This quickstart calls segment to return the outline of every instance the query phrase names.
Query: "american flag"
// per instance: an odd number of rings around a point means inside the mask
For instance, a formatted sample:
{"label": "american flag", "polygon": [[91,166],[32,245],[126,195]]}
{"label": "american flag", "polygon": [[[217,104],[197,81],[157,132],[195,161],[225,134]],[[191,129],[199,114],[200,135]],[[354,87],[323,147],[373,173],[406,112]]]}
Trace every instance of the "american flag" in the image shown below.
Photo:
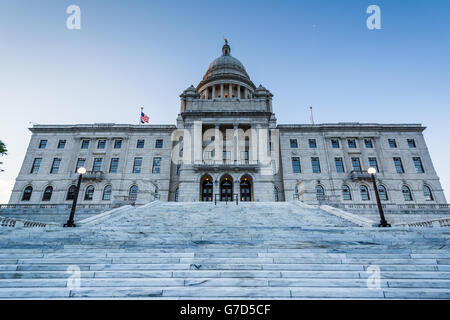
{"label": "american flag", "polygon": [[140,118],[141,124],[148,123],[149,123],[149,118],[142,110],[141,112],[141,116]]}

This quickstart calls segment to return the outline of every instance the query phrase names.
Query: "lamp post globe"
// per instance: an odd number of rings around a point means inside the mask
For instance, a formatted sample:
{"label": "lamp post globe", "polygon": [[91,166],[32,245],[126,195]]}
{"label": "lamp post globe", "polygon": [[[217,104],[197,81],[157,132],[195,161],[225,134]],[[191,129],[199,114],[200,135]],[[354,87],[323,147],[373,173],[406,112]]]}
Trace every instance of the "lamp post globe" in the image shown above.
{"label": "lamp post globe", "polygon": [[380,222],[379,227],[391,227],[391,225],[386,221],[383,210],[381,202],[379,195],[378,188],[376,182],[375,176],[377,172],[376,168],[372,167],[371,167],[366,171],[370,174],[376,198],[379,213],[380,217]]}
{"label": "lamp post globe", "polygon": [[82,167],[78,168],[77,171],[78,175],[79,173],[77,185],[75,192],[72,206],[69,219],[65,225],[64,223],[64,227],[75,227],[74,221],[74,217],[76,209],[77,202],[80,188],[82,180],[82,176],[86,173],[86,168]]}

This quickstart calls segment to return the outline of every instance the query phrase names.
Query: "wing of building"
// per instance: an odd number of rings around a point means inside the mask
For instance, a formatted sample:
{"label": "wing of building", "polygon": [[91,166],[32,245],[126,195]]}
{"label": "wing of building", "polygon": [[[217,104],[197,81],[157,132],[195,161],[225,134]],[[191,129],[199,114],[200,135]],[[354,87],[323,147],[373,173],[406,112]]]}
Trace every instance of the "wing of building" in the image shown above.
{"label": "wing of building", "polygon": [[10,204],[70,204],[74,196],[79,166],[88,169],[82,180],[79,204],[114,204],[131,201],[142,205],[157,198],[163,201],[225,201],[288,201],[296,199],[312,204],[326,202],[351,206],[373,206],[376,202],[367,168],[376,167],[380,198],[384,204],[407,205],[446,204],[446,200],[423,136],[424,127],[419,124],[368,124],[354,123],[278,125],[273,110],[271,92],[262,86],[256,87],[241,62],[232,56],[227,42],[222,49],[222,55],[211,63],[198,87],[190,86],[181,95],[181,104],[176,126],[101,124],[79,125],[35,125],[30,129],[33,134],[10,199]]}

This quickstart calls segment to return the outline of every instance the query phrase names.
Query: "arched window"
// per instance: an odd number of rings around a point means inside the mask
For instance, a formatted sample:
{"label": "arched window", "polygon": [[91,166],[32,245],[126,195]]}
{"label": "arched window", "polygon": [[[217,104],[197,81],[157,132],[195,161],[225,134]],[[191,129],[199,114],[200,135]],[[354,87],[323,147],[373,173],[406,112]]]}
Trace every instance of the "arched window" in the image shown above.
{"label": "arched window", "polygon": [[85,192],[84,200],[89,201],[93,200],[94,191],[94,189],[95,191],[94,186],[90,185],[92,186],[88,186]]}
{"label": "arched window", "polygon": [[179,190],[179,188],[177,188],[175,192],[175,202],[178,202]]}
{"label": "arched window", "polygon": [[403,187],[402,185],[402,191],[404,198],[405,201],[411,201],[413,200],[411,191],[410,190],[408,186],[404,185]]}
{"label": "arched window", "polygon": [[67,193],[66,200],[74,200],[75,197],[76,187],[77,186],[74,185],[70,186]]}
{"label": "arched window", "polygon": [[42,201],[50,201],[52,196],[53,191],[53,187],[49,186],[45,189],[43,196]]}
{"label": "arched window", "polygon": [[139,190],[137,185],[134,185],[130,188],[129,193],[129,200],[134,201],[136,201],[138,193]]}
{"label": "arched window", "polygon": [[274,190],[274,197],[276,202],[280,201],[279,200],[279,192],[277,187],[275,185]]}
{"label": "arched window", "polygon": [[352,196],[350,188],[346,185],[343,185],[342,188],[342,196],[343,200],[349,201],[347,200],[352,200]]}
{"label": "arched window", "polygon": [[31,197],[33,190],[32,186],[29,186],[25,188],[23,193],[22,200],[23,201],[28,201],[32,198]]}
{"label": "arched window", "polygon": [[318,201],[322,201],[325,200],[325,193],[324,189],[321,185],[317,185],[316,188],[316,196]]}
{"label": "arched window", "polygon": [[110,185],[106,185],[103,191],[103,193],[102,200],[107,201],[111,200],[112,190],[112,186]]}
{"label": "arched window", "polygon": [[378,193],[381,201],[388,201],[388,196],[386,188],[382,185],[379,185],[378,188]]}
{"label": "arched window", "polygon": [[426,201],[434,201],[434,198],[430,187],[426,185],[423,186],[423,190],[424,196]]}
{"label": "arched window", "polygon": [[360,190],[361,200],[364,201],[369,201],[370,199],[369,191],[367,187],[363,185],[361,187],[360,185]]}
{"label": "arched window", "polygon": [[295,194],[298,194],[299,192],[298,185],[296,185],[295,188]]}

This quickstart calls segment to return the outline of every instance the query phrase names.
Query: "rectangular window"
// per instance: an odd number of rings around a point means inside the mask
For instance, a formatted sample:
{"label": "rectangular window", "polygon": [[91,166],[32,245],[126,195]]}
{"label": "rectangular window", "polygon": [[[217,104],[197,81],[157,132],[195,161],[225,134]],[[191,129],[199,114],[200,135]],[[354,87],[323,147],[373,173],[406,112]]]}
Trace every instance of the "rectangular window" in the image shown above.
{"label": "rectangular window", "polygon": [[376,169],[378,173],[379,171],[377,160],[375,157],[369,157],[368,162],[369,160],[369,167],[372,167]]}
{"label": "rectangular window", "polygon": [[161,158],[159,157],[155,158],[154,157],[153,162],[152,173],[157,174],[161,173],[160,172],[161,164]]}
{"label": "rectangular window", "polygon": [[392,148],[397,148],[397,144],[395,139],[388,139],[389,147]]}
{"label": "rectangular window", "polygon": [[312,148],[317,148],[317,146],[316,139],[309,139],[309,147]]}
{"label": "rectangular window", "polygon": [[93,170],[91,171],[96,172],[101,171],[102,168],[102,164],[103,158],[96,158],[94,159]]}
{"label": "rectangular window", "polygon": [[409,148],[416,148],[416,144],[414,139],[407,139],[408,144]]}
{"label": "rectangular window", "polygon": [[179,176],[180,176],[181,164],[178,164],[176,170],[176,175]]}
{"label": "rectangular window", "polygon": [[311,159],[312,169],[313,173],[321,173],[320,162],[318,157],[312,157]]}
{"label": "rectangular window", "polygon": [[414,166],[415,166],[417,173],[424,173],[424,170],[422,162],[420,157],[413,157]]}
{"label": "rectangular window", "polygon": [[401,158],[397,157],[394,157],[393,160],[394,160],[394,164],[396,169],[396,172],[400,174],[405,173]]}
{"label": "rectangular window", "polygon": [[119,140],[114,140],[114,149],[121,149],[122,145],[122,140],[117,139]]}
{"label": "rectangular window", "polygon": [[88,149],[89,147],[90,141],[88,140],[82,140],[81,149]]}
{"label": "rectangular window", "polygon": [[337,157],[339,158],[335,158],[335,162],[336,170],[338,173],[343,173],[345,172],[343,160],[341,157]]}
{"label": "rectangular window", "polygon": [[155,144],[155,148],[163,148],[163,140],[161,139],[157,139]]}
{"label": "rectangular window", "polygon": [[140,139],[136,141],[138,142],[137,143],[136,148],[142,149],[143,147],[144,149],[145,141],[144,139]]}
{"label": "rectangular window", "polygon": [[50,174],[57,174],[59,171],[60,166],[61,162],[61,158],[54,158],[51,169]]}
{"label": "rectangular window", "polygon": [[86,159],[84,158],[78,158],[75,170],[76,173],[78,169],[85,166]]}
{"label": "rectangular window", "polygon": [[348,144],[348,147],[351,148],[357,148],[356,144],[356,140],[354,139],[349,139],[347,140]]}
{"label": "rectangular window", "polygon": [[106,140],[98,140],[97,149],[105,149],[106,147]]}
{"label": "rectangular window", "polygon": [[352,166],[354,171],[356,171],[361,172],[362,170],[360,160],[360,158],[356,157],[352,157],[351,162],[352,160]]}
{"label": "rectangular window", "polygon": [[293,157],[292,160],[292,165],[293,173],[301,173],[301,169],[300,158],[298,157]]}
{"label": "rectangular window", "polygon": [[290,147],[293,148],[298,148],[298,144],[297,139],[290,139]]}
{"label": "rectangular window", "polygon": [[39,149],[45,149],[47,144],[48,140],[40,140],[39,147]]}
{"label": "rectangular window", "polygon": [[373,148],[373,140],[371,139],[366,139],[364,140],[365,144],[365,147],[369,149]]}
{"label": "rectangular window", "polygon": [[133,169],[133,173],[141,173],[142,163],[142,158],[140,157],[134,159]]}
{"label": "rectangular window", "polygon": [[60,149],[64,149],[66,144],[66,140],[59,140],[57,148]]}
{"label": "rectangular window", "polygon": [[340,144],[338,139],[332,139],[331,142],[332,148],[340,148]]}
{"label": "rectangular window", "polygon": [[35,158],[33,162],[33,164],[30,172],[31,174],[36,173],[40,172],[39,171],[42,160],[42,158]]}
{"label": "rectangular window", "polygon": [[110,165],[110,169],[109,172],[112,173],[117,173],[119,164],[119,158],[112,158],[111,161]]}

